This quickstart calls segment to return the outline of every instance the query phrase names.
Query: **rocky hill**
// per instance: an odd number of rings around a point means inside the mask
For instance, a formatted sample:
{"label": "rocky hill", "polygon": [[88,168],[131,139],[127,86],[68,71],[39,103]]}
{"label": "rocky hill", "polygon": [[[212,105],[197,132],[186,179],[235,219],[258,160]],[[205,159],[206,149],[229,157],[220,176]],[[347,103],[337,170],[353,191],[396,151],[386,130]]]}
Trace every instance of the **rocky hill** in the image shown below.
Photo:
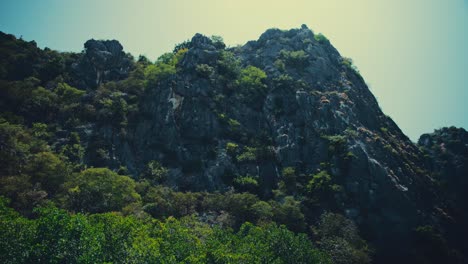
{"label": "rocky hill", "polygon": [[[465,178],[468,174],[468,134],[464,129],[446,128],[422,136],[417,145],[410,141],[390,118],[384,114],[351,59],[343,57],[323,35],[314,33],[304,25],[298,29],[285,30],[269,29],[256,40],[239,47],[227,48],[219,37],[207,37],[197,33],[190,41],[177,45],[173,52],[165,54],[154,63],[141,56],[137,61],[116,41],[89,40],[82,53],[60,53],[2,34],[0,44],[0,106],[2,122],[21,125],[74,168],[69,173],[77,173],[91,167],[107,167],[140,183],[168,187],[171,192],[229,195],[233,193],[251,193],[271,211],[266,218],[243,218],[231,212],[238,220],[259,221],[271,220],[297,232],[305,232],[337,263],[353,263],[330,248],[345,248],[336,240],[331,245],[317,229],[327,212],[337,213],[356,224],[362,237],[370,243],[366,250],[356,242],[353,249],[367,255],[377,263],[410,262],[463,262],[467,244],[456,235],[466,231]],[[29,159],[19,159],[10,143],[2,143],[2,177],[28,173],[25,164]],[[48,189],[46,183],[32,177],[31,184],[44,191],[42,199],[61,201],[70,199],[66,176],[63,181]],[[153,209],[162,203],[145,197],[146,192],[137,191],[143,199],[140,203],[141,211],[157,217],[162,209]],[[213,214],[218,217],[222,214],[199,206],[194,210],[203,220]],[[77,212],[95,212],[86,207],[62,205],[67,209]],[[2,142],[10,142],[13,136],[2,133]],[[1,192],[15,201],[20,198],[4,190]],[[24,210],[24,205],[18,203],[17,210]],[[26,156],[36,154],[29,148]],[[277,208],[286,210],[282,217]]]}

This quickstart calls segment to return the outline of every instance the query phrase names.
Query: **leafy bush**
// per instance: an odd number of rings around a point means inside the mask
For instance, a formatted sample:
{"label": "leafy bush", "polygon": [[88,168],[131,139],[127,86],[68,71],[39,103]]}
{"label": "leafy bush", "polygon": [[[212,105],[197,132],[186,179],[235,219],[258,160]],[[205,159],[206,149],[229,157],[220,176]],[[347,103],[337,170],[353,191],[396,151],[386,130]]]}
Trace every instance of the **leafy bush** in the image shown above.
{"label": "leafy bush", "polygon": [[273,213],[273,209],[271,205],[267,202],[263,201],[259,201],[252,205],[252,210],[255,217],[259,221],[271,221],[272,218],[274,214]]}
{"label": "leafy bush", "polygon": [[176,70],[174,66],[169,64],[158,62],[160,63],[153,64],[146,67],[145,72],[145,79],[147,79],[149,83],[152,82],[156,82],[164,79],[176,73]]}
{"label": "leafy bush", "polygon": [[249,66],[241,70],[239,78],[236,81],[237,85],[242,89],[245,89],[251,91],[264,90],[266,87],[264,83],[263,82],[266,78],[267,76],[265,72],[258,68],[253,66]]}
{"label": "leafy bush", "polygon": [[336,155],[340,156],[345,154],[346,148],[346,143],[347,141],[345,136],[341,135],[325,135],[321,137],[325,139],[329,142],[328,150],[331,155]]}
{"label": "leafy bush", "polygon": [[237,92],[243,100],[247,103],[252,104],[252,107],[259,108],[263,105],[258,103],[263,101],[261,99],[264,95],[265,97],[267,86],[263,83],[267,76],[265,72],[260,69],[253,66],[249,66],[243,69],[242,69],[237,80],[236,79],[235,83],[238,88]]}
{"label": "leafy bush", "polygon": [[329,41],[323,34],[319,33],[319,34],[314,35],[314,38],[317,42],[322,43],[329,43]]}
{"label": "leafy bush", "polygon": [[238,60],[233,53],[228,51],[221,51],[217,63],[218,67],[218,71],[221,76],[229,80],[235,80],[239,75],[241,70],[239,58]]}
{"label": "leafy bush", "polygon": [[58,99],[63,103],[68,104],[75,102],[77,102],[85,93],[85,91],[77,89],[73,87],[72,87],[66,83],[59,83],[55,89],[54,88],[54,92],[58,95]]}
{"label": "leafy bush", "polygon": [[346,137],[341,135],[326,135],[321,137],[329,141],[331,145],[338,146],[338,145],[342,145],[346,143]]}
{"label": "leafy bush", "polygon": [[220,36],[214,35],[210,37],[211,41],[212,41],[214,46],[218,49],[224,49],[226,46],[222,37]]}
{"label": "leafy bush", "polygon": [[234,179],[233,184],[236,189],[241,192],[247,192],[254,193],[254,194],[258,192],[258,188],[259,186],[258,181],[256,177],[249,175],[245,175],[247,176],[239,176]]}
{"label": "leafy bush", "polygon": [[312,176],[312,178],[308,183],[306,189],[307,187],[308,192],[316,197],[320,196],[330,191],[331,185],[332,180],[330,175],[326,171],[322,171]]}
{"label": "leafy bush", "polygon": [[284,72],[286,68],[286,66],[283,60],[279,59],[277,59],[274,63],[275,66],[279,71]]}
{"label": "leafy bush", "polygon": [[214,68],[206,64],[198,64],[195,69],[197,73],[200,77],[207,78],[208,78],[213,75],[214,71]]}
{"label": "leafy bush", "polygon": [[149,162],[148,162],[146,170],[143,176],[143,178],[149,179],[155,183],[159,183],[164,182],[166,178],[168,173],[168,169],[162,166],[158,161],[154,160],[153,160]]}
{"label": "leafy bush", "polygon": [[273,209],[273,220],[279,224],[283,224],[287,226],[292,230],[296,232],[304,232],[306,227],[305,217],[301,210],[301,203],[295,200],[293,196],[286,196],[283,200],[279,202],[275,201],[271,201],[270,203]]}
{"label": "leafy bush", "polygon": [[350,58],[343,57],[342,59],[342,63],[345,67],[349,69],[360,76],[360,73],[357,67],[353,64],[353,60]]}
{"label": "leafy bush", "polygon": [[243,152],[237,156],[237,160],[240,162],[253,162],[257,161],[257,148],[245,146]]}
{"label": "leafy bush", "polygon": [[228,125],[231,130],[235,130],[239,129],[240,125],[241,125],[237,120],[230,118],[227,121]]}
{"label": "leafy bush", "polygon": [[176,68],[179,62],[181,61],[188,49],[183,48],[174,53],[166,53],[159,57],[155,64],[152,64],[146,67],[144,71],[144,76],[149,84],[153,84],[157,82],[167,78],[177,72]]}
{"label": "leafy bush", "polygon": [[286,64],[295,67],[302,67],[307,66],[308,62],[308,59],[309,55],[304,51],[303,50],[291,51],[282,50],[281,52],[280,50],[280,57],[284,60]]}
{"label": "leafy bush", "polygon": [[238,144],[232,142],[228,142],[226,145],[226,150],[229,155],[234,156],[237,152],[239,147]]}
{"label": "leafy bush", "polygon": [[220,123],[224,129],[224,133],[225,132],[227,137],[234,139],[240,139],[242,135],[242,126],[240,122],[235,119],[228,117],[226,114],[222,113],[217,115]]}

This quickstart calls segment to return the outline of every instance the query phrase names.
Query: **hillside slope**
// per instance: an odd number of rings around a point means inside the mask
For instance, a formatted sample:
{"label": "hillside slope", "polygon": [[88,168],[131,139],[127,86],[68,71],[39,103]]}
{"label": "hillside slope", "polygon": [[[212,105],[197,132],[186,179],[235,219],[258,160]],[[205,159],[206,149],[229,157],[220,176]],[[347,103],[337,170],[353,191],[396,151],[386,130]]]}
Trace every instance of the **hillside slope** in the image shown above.
{"label": "hillside slope", "polygon": [[[239,47],[227,48],[219,37],[209,38],[198,33],[189,41],[177,45],[172,53],[165,54],[153,64],[143,56],[136,60],[116,41],[89,40],[82,53],[59,53],[48,49],[40,50],[34,45],[5,34],[1,34],[0,67],[0,107],[3,126],[2,145],[2,180],[9,183],[14,175],[28,175],[35,192],[44,191],[29,199],[51,199],[73,212],[103,212],[116,209],[98,209],[84,205],[81,199],[65,206],[73,186],[66,174],[53,185],[48,175],[41,181],[27,165],[37,161],[37,153],[54,152],[69,166],[69,174],[78,173],[90,167],[105,167],[131,177],[140,186],[132,201],[142,198],[137,209],[156,217],[162,216],[161,202],[141,189],[143,183],[153,186],[167,186],[166,192],[200,192],[230,195],[247,192],[266,202],[272,212],[257,218],[235,215],[238,221],[272,220],[298,232],[306,232],[320,244],[320,232],[313,231],[326,211],[344,215],[358,226],[361,234],[375,250],[375,262],[426,261],[421,252],[432,247],[437,260],[461,261],[466,246],[453,234],[466,228],[463,202],[467,159],[466,131],[459,129],[460,138],[447,140],[442,132],[422,136],[418,146],[410,141],[392,120],[381,111],[376,100],[350,59],[342,57],[323,35],[314,33],[304,25],[298,29],[285,30],[269,29],[256,40]],[[19,154],[16,143],[25,138],[15,138],[14,125],[24,125],[25,133],[47,145],[39,151],[31,147]],[[188,212],[220,216],[222,210],[187,204]],[[29,210],[9,188],[3,188],[2,193],[17,202],[16,208],[25,212]],[[437,152],[433,146],[440,146],[458,158],[452,159],[445,151]],[[443,238],[431,245],[434,236]],[[286,210],[282,217],[277,208]],[[339,258],[328,252],[337,263]],[[442,175],[443,187],[437,174]]]}

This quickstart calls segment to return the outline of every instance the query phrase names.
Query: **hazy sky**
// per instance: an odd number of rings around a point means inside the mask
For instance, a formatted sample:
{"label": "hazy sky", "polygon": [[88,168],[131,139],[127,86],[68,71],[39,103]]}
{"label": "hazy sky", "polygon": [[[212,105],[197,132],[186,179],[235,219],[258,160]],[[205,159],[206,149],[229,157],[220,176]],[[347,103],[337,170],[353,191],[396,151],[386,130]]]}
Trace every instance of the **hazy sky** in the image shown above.
{"label": "hazy sky", "polygon": [[283,29],[296,28],[305,23],[315,32],[320,32],[327,36],[342,55],[353,59],[385,113],[393,118],[403,131],[413,140],[417,140],[420,134],[432,131],[436,128],[453,125],[468,128],[468,0],[292,0],[284,1],[268,0],[149,0],[145,1],[93,0],[83,1],[41,0],[34,1],[0,0],[0,30],[22,37],[26,40],[36,40],[39,46],[65,51],[81,51],[86,39],[118,39],[126,50],[136,56],[143,53],[153,60],[164,52],[171,51],[175,44],[190,38],[197,32],[207,35],[221,35],[228,45],[244,44],[248,40],[257,39],[266,29],[274,27]]}

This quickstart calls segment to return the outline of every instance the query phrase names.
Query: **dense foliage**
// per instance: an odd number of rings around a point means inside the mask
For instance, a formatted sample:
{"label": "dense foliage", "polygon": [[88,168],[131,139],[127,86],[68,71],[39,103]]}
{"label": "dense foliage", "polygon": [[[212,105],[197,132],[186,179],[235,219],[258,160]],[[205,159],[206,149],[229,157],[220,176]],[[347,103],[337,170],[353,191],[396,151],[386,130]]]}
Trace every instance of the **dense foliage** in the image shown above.
{"label": "dense foliage", "polygon": [[94,214],[90,215],[68,213],[49,204],[35,209],[35,219],[26,219],[7,206],[7,200],[0,198],[0,260],[4,263],[331,263],[327,256],[316,249],[304,234],[296,235],[282,226],[267,224],[258,227],[247,222],[236,231],[214,227],[190,217],[179,220],[171,217],[163,221],[152,219],[139,219],[134,216],[123,216],[117,213]]}

